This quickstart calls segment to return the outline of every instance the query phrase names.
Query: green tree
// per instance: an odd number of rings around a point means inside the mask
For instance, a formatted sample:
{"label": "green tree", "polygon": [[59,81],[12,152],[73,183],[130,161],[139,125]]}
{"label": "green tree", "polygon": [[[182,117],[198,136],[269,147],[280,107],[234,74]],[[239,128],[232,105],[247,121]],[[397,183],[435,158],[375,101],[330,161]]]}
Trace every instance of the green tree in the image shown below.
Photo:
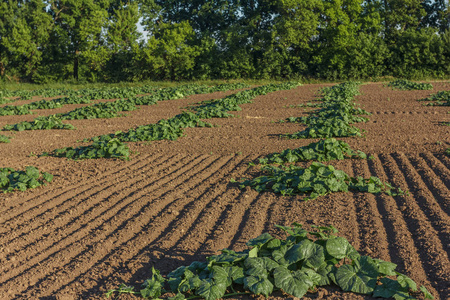
{"label": "green tree", "polygon": [[66,58],[73,62],[73,76],[78,81],[79,77],[80,62],[85,54],[88,56],[92,53],[91,50],[101,44],[102,36],[102,30],[105,26],[108,16],[107,9],[109,6],[109,0],[50,0],[49,3],[52,16],[56,25],[56,35],[67,35],[69,44],[67,46],[68,53],[66,53]]}
{"label": "green tree", "polygon": [[390,68],[390,73],[395,76],[409,78],[421,78],[429,76],[441,76],[448,73],[450,61],[448,46],[450,45],[448,41],[450,35],[447,30],[446,34],[438,35],[435,28],[427,28],[416,30],[410,28],[405,31],[398,39],[395,45],[391,47],[392,57],[387,61]]}
{"label": "green tree", "polygon": [[48,42],[49,36],[52,26],[51,18],[45,10],[45,5],[41,0],[19,1],[14,1],[13,0],[0,2],[0,76],[5,76],[7,67],[14,67],[18,76],[31,78],[42,60],[42,51]]}
{"label": "green tree", "polygon": [[167,79],[172,80],[180,80],[192,77],[192,71],[194,67],[195,61],[199,54],[199,49],[191,43],[195,36],[194,31],[187,20],[180,23],[170,24],[162,22],[158,23],[158,27],[155,28],[147,42],[140,52],[139,57],[142,66],[143,76],[163,80]]}

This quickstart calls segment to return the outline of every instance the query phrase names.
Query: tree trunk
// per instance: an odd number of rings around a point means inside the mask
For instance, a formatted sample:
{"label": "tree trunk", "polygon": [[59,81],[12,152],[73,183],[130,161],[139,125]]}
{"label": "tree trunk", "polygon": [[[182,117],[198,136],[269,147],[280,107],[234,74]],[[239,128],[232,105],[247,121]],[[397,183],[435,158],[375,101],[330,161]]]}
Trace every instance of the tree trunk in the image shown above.
{"label": "tree trunk", "polygon": [[3,62],[0,62],[0,77],[3,77],[5,74],[5,67]]}
{"label": "tree trunk", "polygon": [[75,53],[74,61],[73,76],[76,81],[78,81],[79,77],[79,50],[76,50]]}

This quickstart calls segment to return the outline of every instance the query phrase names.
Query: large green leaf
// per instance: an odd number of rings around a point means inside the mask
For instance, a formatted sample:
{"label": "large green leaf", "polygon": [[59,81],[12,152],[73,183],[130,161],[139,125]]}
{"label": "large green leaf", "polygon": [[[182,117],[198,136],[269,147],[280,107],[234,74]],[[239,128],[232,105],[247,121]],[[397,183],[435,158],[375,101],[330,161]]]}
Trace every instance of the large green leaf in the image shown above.
{"label": "large green leaf", "polygon": [[272,293],[274,287],[272,283],[268,278],[264,277],[253,276],[249,276],[244,278],[244,288],[249,289],[252,293],[257,294],[261,294],[267,297]]}
{"label": "large green leaf", "polygon": [[410,289],[413,291],[417,291],[417,286],[415,282],[412,279],[405,275],[400,273],[396,272],[397,278],[398,283],[403,287],[409,289]]}
{"label": "large green leaf", "polygon": [[377,264],[379,273],[383,275],[390,276],[395,276],[396,274],[395,270],[397,266],[397,265],[391,262],[387,262],[379,259],[374,259],[375,263]]}
{"label": "large green leaf", "polygon": [[27,166],[26,169],[26,175],[30,177],[31,178],[38,179],[40,175],[38,169],[32,166]]}
{"label": "large green leaf", "polygon": [[276,287],[281,289],[287,293],[296,297],[300,298],[304,296],[310,287],[311,288],[314,284],[313,282],[307,274],[301,271],[290,271],[285,267],[281,266],[276,268],[275,267],[273,275]]}
{"label": "large green leaf", "polygon": [[227,281],[226,285],[229,286],[234,282],[238,284],[243,284],[244,278],[244,271],[242,267],[236,266],[227,266],[222,268],[227,272]]}
{"label": "large green leaf", "polygon": [[326,249],[329,255],[333,256],[334,257],[339,260],[340,260],[347,257],[351,259],[355,259],[355,258],[359,257],[359,254],[354,248],[348,241],[347,239],[340,237],[333,237],[335,238],[331,238],[326,241]]}
{"label": "large green leaf", "polygon": [[268,233],[263,233],[263,234],[253,239],[249,240],[246,244],[247,246],[251,247],[258,246],[262,246],[274,238]]}
{"label": "large green leaf", "polygon": [[368,294],[372,293],[376,286],[377,278],[379,274],[377,265],[370,257],[362,256],[354,261],[353,265],[343,265],[338,268],[336,272],[336,281],[339,286],[345,291],[350,291],[363,294]]}
{"label": "large green leaf", "polygon": [[225,294],[226,290],[226,286],[225,283],[217,283],[213,280],[209,279],[204,279],[201,283],[199,287],[196,291],[197,295],[202,297],[206,300],[214,300],[222,298]]}
{"label": "large green leaf", "polygon": [[278,249],[273,251],[272,254],[273,259],[279,264],[282,265],[289,265],[289,262],[285,259],[285,255],[288,250],[288,246],[284,245],[283,245]]}
{"label": "large green leaf", "polygon": [[258,257],[254,258],[247,258],[244,263],[245,268],[245,272],[247,275],[256,276],[262,278],[267,278],[270,271],[279,266],[279,264],[271,259],[267,257]]}
{"label": "large green leaf", "polygon": [[159,270],[152,268],[152,278],[148,279],[144,282],[143,287],[140,291],[141,296],[145,298],[159,298],[159,297],[162,293],[163,286],[162,286],[165,281],[165,280],[160,274]]}
{"label": "large green leaf", "polygon": [[323,264],[325,260],[324,251],[323,247],[308,240],[302,240],[300,243],[296,244],[289,248],[284,257],[289,264],[295,263],[301,260],[304,260],[304,265],[313,268],[319,268]]}

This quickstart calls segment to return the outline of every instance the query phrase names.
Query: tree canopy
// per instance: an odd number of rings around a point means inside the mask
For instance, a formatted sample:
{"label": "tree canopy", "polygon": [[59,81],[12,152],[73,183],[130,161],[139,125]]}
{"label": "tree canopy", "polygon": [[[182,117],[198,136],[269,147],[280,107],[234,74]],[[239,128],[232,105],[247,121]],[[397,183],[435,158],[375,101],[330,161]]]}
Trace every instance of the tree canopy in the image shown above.
{"label": "tree canopy", "polygon": [[[210,79],[264,78],[289,79],[298,78],[357,79],[391,76],[411,78],[450,76],[450,16],[448,0],[207,0],[2,0],[0,4],[0,81],[19,80],[40,83],[70,80],[116,82],[120,81]],[[138,29],[138,22],[148,33],[146,39]]]}

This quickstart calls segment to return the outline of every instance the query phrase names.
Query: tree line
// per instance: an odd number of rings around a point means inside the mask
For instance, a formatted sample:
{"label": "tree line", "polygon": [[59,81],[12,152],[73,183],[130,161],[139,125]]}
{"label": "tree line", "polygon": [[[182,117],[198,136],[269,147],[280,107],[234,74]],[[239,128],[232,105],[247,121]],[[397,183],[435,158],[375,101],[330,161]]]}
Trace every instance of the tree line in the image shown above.
{"label": "tree line", "polygon": [[[450,76],[450,17],[448,0],[127,0],[1,0],[0,5],[0,82],[17,80],[40,83],[67,81],[111,82],[152,80],[233,79],[243,78],[270,79],[320,78],[325,79],[359,79],[389,76],[412,78]],[[138,22],[148,34],[145,38],[138,29]]]}

